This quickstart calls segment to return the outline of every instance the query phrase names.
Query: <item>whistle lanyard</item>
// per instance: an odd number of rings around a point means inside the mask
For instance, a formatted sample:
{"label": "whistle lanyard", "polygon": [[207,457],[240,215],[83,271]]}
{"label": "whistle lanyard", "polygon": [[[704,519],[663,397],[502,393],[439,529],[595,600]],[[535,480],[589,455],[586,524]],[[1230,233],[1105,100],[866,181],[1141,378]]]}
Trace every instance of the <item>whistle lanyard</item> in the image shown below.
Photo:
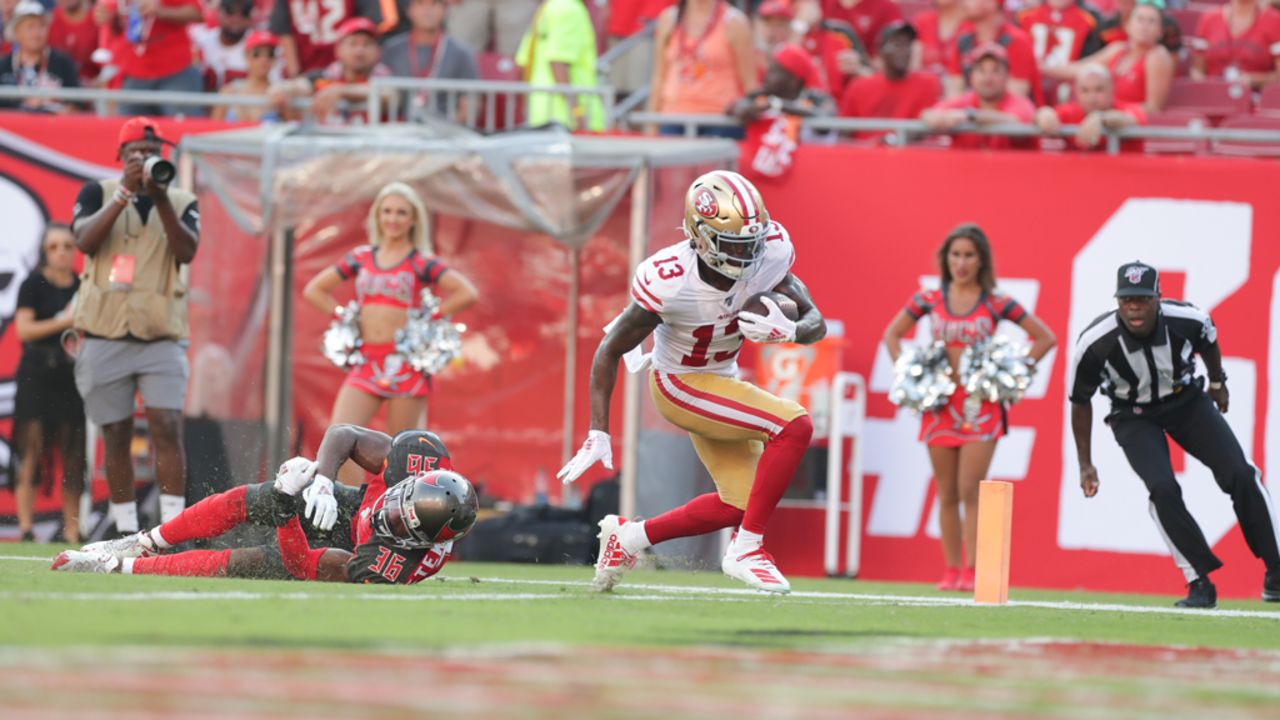
{"label": "whistle lanyard", "polygon": [[430,57],[430,61],[423,72],[419,72],[418,61],[418,45],[410,38],[407,43],[408,61],[411,77],[427,78],[432,76],[442,56],[446,40],[446,35],[442,32],[438,36]]}

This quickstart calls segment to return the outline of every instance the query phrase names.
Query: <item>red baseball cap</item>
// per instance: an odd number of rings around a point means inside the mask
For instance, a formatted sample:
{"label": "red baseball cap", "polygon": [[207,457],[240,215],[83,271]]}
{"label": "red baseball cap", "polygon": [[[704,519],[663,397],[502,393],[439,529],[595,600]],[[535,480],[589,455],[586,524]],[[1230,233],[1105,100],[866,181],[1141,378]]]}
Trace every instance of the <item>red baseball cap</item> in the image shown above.
{"label": "red baseball cap", "polygon": [[990,57],[996,59],[1008,68],[1009,62],[1008,55],[1004,47],[998,43],[994,42],[988,42],[978,46],[968,53],[965,64],[968,66],[976,65],[980,60]]}
{"label": "red baseball cap", "polygon": [[779,47],[772,55],[772,59],[791,74],[802,80],[807,87],[812,87],[819,84],[819,72],[809,53],[795,44],[787,43]]}
{"label": "red baseball cap", "polygon": [[118,137],[118,146],[123,146],[130,143],[147,140],[149,130],[154,139],[164,143],[172,144],[161,136],[159,124],[153,119],[142,117],[136,117],[128,120],[121,127]]}
{"label": "red baseball cap", "polygon": [[789,0],[766,0],[762,2],[757,10],[757,16],[763,18],[769,18],[780,17],[789,20],[794,20],[794,11]]}
{"label": "red baseball cap", "polygon": [[246,53],[250,53],[260,47],[267,47],[276,48],[278,45],[278,40],[275,35],[267,31],[261,30],[254,30],[247,35],[245,39],[245,49]]}
{"label": "red baseball cap", "polygon": [[337,41],[340,42],[353,34],[362,33],[366,34],[377,40],[379,36],[377,27],[372,21],[367,18],[361,17],[354,17],[346,20],[339,25],[337,29]]}

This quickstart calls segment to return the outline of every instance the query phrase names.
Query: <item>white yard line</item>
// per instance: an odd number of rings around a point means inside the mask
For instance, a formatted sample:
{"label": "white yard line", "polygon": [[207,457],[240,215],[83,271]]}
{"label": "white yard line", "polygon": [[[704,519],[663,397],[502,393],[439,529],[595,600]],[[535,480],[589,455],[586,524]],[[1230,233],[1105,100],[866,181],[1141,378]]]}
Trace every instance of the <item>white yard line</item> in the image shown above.
{"label": "white yard line", "polygon": [[[140,592],[130,593],[36,592],[9,591],[0,593],[2,599],[35,599],[85,601],[120,600],[176,600],[183,601],[284,599],[309,600],[341,599],[385,601],[427,601],[459,598],[455,595],[362,592],[358,593],[315,593],[299,592],[277,593],[237,591],[219,592]],[[1057,601],[1011,600],[1006,607],[1072,611],[1175,615],[1223,618],[1248,618],[1280,621],[1280,611],[1229,609],[1201,610],[1159,606]],[[663,602],[697,600],[711,600],[725,602],[744,602],[768,599],[769,595],[747,588],[650,584],[623,584],[620,592],[609,595],[607,599],[620,601]],[[978,604],[969,598],[809,591],[794,591],[787,596],[772,596],[779,602],[808,601],[803,604],[855,603],[862,605],[992,608],[996,606]],[[469,576],[444,576],[436,579],[450,583],[496,584],[539,586],[586,587],[591,583],[585,580],[547,580],[500,578],[480,578],[477,583]],[[465,594],[466,600],[489,601],[518,600],[550,600],[582,597],[576,593],[500,593],[479,592]],[[51,562],[50,558],[0,555],[0,560]]]}

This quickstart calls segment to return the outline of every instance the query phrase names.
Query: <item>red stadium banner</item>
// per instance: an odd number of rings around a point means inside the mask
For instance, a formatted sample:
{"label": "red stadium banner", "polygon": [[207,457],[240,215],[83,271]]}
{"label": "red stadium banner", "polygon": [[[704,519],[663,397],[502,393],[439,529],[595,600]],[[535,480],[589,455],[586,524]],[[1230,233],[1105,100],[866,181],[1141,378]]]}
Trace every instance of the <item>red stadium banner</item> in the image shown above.
{"label": "red stadium banner", "polygon": [[[1098,496],[1087,501],[1081,496],[1068,417],[1066,381],[1075,338],[1091,319],[1113,307],[1115,268],[1138,257],[1163,271],[1166,296],[1192,301],[1216,320],[1233,400],[1227,418],[1266,483],[1280,459],[1280,226],[1273,190],[1280,182],[1280,164],[1264,161],[1205,158],[1117,157],[811,147],[800,148],[791,180],[761,187],[772,215],[788,227],[798,250],[797,270],[826,314],[845,323],[844,369],[868,377],[862,577],[877,579],[932,580],[942,572],[931,471],[924,447],[916,441],[920,421],[888,403],[892,371],[880,339],[887,324],[919,285],[937,280],[936,250],[949,229],[964,221],[978,222],[992,238],[998,283],[1053,328],[1060,342],[1028,396],[1010,412],[1010,433],[999,445],[990,477],[1015,482],[1012,583],[1021,586],[1177,593],[1183,581],[1148,514],[1146,491],[1101,421],[1106,405],[1096,399],[1093,456],[1103,484]],[[1257,598],[1264,566],[1249,553],[1237,527],[1229,497],[1219,490],[1207,469],[1175,448],[1174,463],[1189,507],[1226,566],[1213,577],[1223,595]],[[793,534],[771,532],[771,546],[787,570],[821,574],[821,512],[805,515],[792,511],[783,515]],[[1021,332],[1006,323],[1000,330],[1012,336]]]}
{"label": "red stadium banner", "polygon": [[[6,477],[11,465],[12,412],[15,389],[15,373],[22,350],[12,323],[19,287],[37,261],[41,233],[47,222],[70,223],[76,196],[85,181],[119,174],[120,166],[116,159],[116,142],[122,119],[72,116],[53,119],[46,115],[0,112],[0,217],[4,218],[4,239],[0,243],[0,478]],[[167,139],[178,142],[184,134],[226,128],[228,124],[196,120],[183,122],[161,121]],[[37,512],[62,511],[57,483],[46,483],[45,491],[37,492]],[[0,492],[0,516],[13,515],[13,495]]]}
{"label": "red stadium banner", "polygon": [[[1137,257],[1162,269],[1166,294],[1193,302],[1214,315],[1233,394],[1229,421],[1267,483],[1269,466],[1280,462],[1280,242],[1280,211],[1272,197],[1280,179],[1280,163],[1206,158],[1114,157],[802,146],[789,180],[760,185],[772,214],[789,228],[799,254],[796,269],[828,316],[844,322],[843,368],[868,377],[862,578],[930,580],[941,571],[931,473],[924,448],[915,440],[919,421],[887,402],[892,370],[879,340],[887,323],[919,285],[937,280],[936,250],[947,231],[963,220],[980,223],[993,239],[999,284],[1054,329],[1060,342],[1028,396],[1010,414],[1010,434],[1000,443],[991,476],[1015,482],[1013,585],[1176,593],[1182,582],[1147,511],[1146,493],[1095,412],[1094,457],[1103,484],[1098,497],[1086,501],[1079,492],[1066,403],[1067,358],[1087,320],[1111,308],[1115,267]],[[494,234],[471,223],[447,220],[437,231],[442,252],[491,288],[495,301],[467,319],[477,329],[494,323],[493,360],[504,363],[502,377],[449,377],[432,400],[432,416],[458,433],[459,454],[475,458],[495,494],[517,502],[531,494],[538,467],[553,472],[559,460],[559,344],[535,334],[494,333],[518,305],[511,324],[552,328],[563,311],[563,260],[537,238],[520,238],[519,252],[504,244],[499,258]],[[0,244],[0,438],[8,440],[18,345],[11,323],[18,285],[34,261],[39,230],[47,220],[68,220],[76,192],[85,179],[118,172],[113,150],[119,119],[59,118],[56,139],[46,117],[0,114],[0,209],[7,221],[6,241]],[[1213,576],[1224,596],[1256,597],[1263,570],[1244,545],[1227,499],[1202,465],[1173,451],[1187,503],[1227,566]],[[583,266],[584,293],[597,295],[580,327],[598,328],[625,303],[625,222],[614,219],[593,242]],[[822,512],[783,511],[769,541],[788,573],[821,574]],[[338,375],[314,354],[297,364],[294,403],[306,447],[329,409]],[[309,276],[359,239],[358,216],[339,239],[299,246],[299,276]],[[501,286],[499,268],[510,259],[555,256],[531,287]],[[586,371],[598,332],[581,336],[577,418],[587,418]],[[325,319],[300,310],[295,353],[311,348]],[[169,122],[171,139],[219,125]],[[661,203],[679,202],[680,189],[666,188]],[[0,445],[0,473],[8,463],[8,445]],[[2,493],[0,514],[8,514],[12,495]],[[56,494],[41,505],[57,508]]]}

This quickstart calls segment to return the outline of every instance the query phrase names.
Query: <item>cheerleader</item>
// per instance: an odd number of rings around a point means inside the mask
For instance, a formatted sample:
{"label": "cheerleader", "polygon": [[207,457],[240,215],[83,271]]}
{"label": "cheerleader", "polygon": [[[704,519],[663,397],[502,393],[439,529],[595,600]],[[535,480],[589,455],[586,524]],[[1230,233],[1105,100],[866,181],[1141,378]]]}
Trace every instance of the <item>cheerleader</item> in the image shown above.
{"label": "cheerleader", "polygon": [[[354,279],[364,362],[349,371],[335,399],[330,425],[344,423],[366,427],[385,401],[387,408],[387,433],[393,436],[406,429],[422,427],[431,377],[414,370],[407,359],[395,349],[395,332],[404,326],[408,311],[419,304],[420,290],[428,288],[441,299],[438,315],[450,316],[472,305],[478,297],[477,289],[463,274],[444,265],[434,255],[427,229],[427,216],[418,192],[403,182],[392,182],[381,189],[374,201],[367,220],[368,244],[353,249],[341,261],[317,274],[302,291],[306,301],[331,317],[341,306],[332,293],[342,282]],[[363,479],[360,469],[348,462],[339,474],[343,482],[358,486]]]}
{"label": "cheerleader", "polygon": [[[885,331],[884,340],[891,357],[896,360],[901,352],[901,339],[920,318],[930,316],[933,340],[944,342],[954,377],[963,349],[991,338],[1001,320],[1013,321],[1028,333],[1032,342],[1028,358],[1036,363],[1057,343],[1051,330],[1013,299],[995,289],[995,272],[989,240],[982,229],[974,224],[961,224],[947,236],[937,254],[942,281],[940,289],[919,289]],[[1006,431],[1005,406],[970,396],[958,385],[943,408],[923,414],[920,438],[927,446],[936,481],[942,546],[946,569],[939,590],[973,591],[979,484],[986,477],[997,441]],[[959,505],[965,506],[962,521]]]}

